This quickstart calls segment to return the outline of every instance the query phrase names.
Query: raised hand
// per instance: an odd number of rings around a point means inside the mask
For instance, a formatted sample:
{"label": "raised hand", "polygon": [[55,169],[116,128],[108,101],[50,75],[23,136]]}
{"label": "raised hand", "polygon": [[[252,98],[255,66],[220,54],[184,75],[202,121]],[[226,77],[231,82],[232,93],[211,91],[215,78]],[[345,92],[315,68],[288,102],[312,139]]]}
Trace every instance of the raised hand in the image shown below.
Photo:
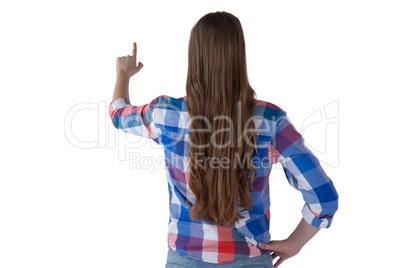
{"label": "raised hand", "polygon": [[137,55],[137,45],[135,41],[133,44],[133,49],[131,57],[130,55],[119,57],[116,60],[116,74],[119,75],[125,76],[129,78],[140,71],[142,69],[143,65],[140,61],[137,66],[137,63],[136,57]]}

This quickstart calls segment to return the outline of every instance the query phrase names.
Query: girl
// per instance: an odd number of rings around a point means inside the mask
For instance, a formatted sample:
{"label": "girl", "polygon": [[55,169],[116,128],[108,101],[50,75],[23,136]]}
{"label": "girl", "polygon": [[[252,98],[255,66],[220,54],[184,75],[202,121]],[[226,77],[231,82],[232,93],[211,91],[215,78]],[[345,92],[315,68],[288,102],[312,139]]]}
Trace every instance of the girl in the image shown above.
{"label": "girl", "polygon": [[[188,54],[188,70],[185,96],[178,98],[166,95],[157,96],[150,103],[139,106],[131,106],[128,90],[129,79],[143,68],[143,63],[136,61],[137,43],[133,44],[132,56],[117,57],[117,78],[113,99],[109,106],[110,116],[114,126],[126,132],[151,139],[164,148],[169,196],[168,251],[166,267],[277,267],[287,259],[296,255],[307,242],[322,228],[328,228],[338,207],[338,195],[331,180],[322,169],[319,161],[305,145],[303,137],[296,130],[284,110],[270,102],[256,99],[255,92],[248,82],[244,36],[240,21],[232,14],[225,12],[215,12],[204,15],[191,30]],[[273,241],[269,232],[270,216],[269,176],[273,164],[278,162],[282,164],[286,177],[290,185],[301,192],[305,203],[302,209],[302,219],[294,231],[286,239]]]}

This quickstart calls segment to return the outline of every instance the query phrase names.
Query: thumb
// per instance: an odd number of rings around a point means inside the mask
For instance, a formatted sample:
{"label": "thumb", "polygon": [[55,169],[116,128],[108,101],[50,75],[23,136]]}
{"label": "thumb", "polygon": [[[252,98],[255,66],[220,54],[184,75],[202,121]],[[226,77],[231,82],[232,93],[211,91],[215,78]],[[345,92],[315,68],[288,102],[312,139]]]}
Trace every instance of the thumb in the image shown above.
{"label": "thumb", "polygon": [[138,65],[141,69],[143,66],[144,66],[142,62],[139,62]]}
{"label": "thumb", "polygon": [[264,243],[258,242],[258,245],[261,249],[274,251],[276,248],[275,241],[271,241],[268,243]]}

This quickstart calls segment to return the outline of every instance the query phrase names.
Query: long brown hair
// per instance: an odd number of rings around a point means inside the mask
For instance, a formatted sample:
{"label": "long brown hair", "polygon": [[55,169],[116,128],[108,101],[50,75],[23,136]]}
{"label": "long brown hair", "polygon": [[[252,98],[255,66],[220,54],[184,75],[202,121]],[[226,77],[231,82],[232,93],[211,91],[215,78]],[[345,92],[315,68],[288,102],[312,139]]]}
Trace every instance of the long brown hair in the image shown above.
{"label": "long brown hair", "polygon": [[[255,144],[255,133],[242,131],[248,121],[247,129],[254,129],[254,122],[249,120],[254,114],[255,100],[255,92],[249,84],[247,72],[244,35],[239,19],[231,14],[223,11],[206,14],[195,24],[191,31],[188,54],[188,70],[186,86],[187,106],[191,121],[189,139],[190,146],[189,153],[190,175],[189,186],[196,198],[189,215],[193,220],[197,217],[201,220],[211,220],[220,225],[230,226],[243,216],[239,214],[238,206],[243,207],[242,211],[251,209],[253,205],[250,190],[254,190],[252,184],[256,177],[256,171],[251,158],[255,147],[249,144]],[[211,159],[218,160],[220,164],[212,164]],[[249,178],[249,170],[251,170],[251,182]]]}

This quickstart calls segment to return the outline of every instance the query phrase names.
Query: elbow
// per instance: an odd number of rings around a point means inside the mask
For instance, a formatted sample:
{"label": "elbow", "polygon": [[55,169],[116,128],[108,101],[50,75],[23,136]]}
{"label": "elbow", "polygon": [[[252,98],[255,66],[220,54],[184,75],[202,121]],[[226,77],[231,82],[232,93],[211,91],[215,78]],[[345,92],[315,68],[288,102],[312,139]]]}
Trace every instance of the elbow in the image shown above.
{"label": "elbow", "polygon": [[321,219],[329,218],[333,218],[333,217],[338,210],[339,204],[339,196],[336,189],[333,184],[332,180],[321,189],[323,190],[318,196],[319,201],[320,199],[321,212],[317,216]]}
{"label": "elbow", "polygon": [[326,206],[327,215],[330,215],[332,218],[338,210],[339,206],[339,196],[335,188],[336,187],[332,187],[332,195],[329,195],[333,197],[327,202],[325,206]]}
{"label": "elbow", "polygon": [[110,104],[109,109],[109,117],[112,123],[115,128],[119,129],[118,114],[117,114],[120,109],[121,108],[113,108],[112,104]]}
{"label": "elbow", "polygon": [[118,110],[119,109],[115,109],[113,110],[109,110],[109,117],[112,123],[115,128],[119,129],[118,116],[116,114]]}
{"label": "elbow", "polygon": [[119,121],[117,116],[111,115],[110,118],[111,121],[113,126],[117,129],[121,129]]}
{"label": "elbow", "polygon": [[321,203],[311,204],[306,203],[302,210],[303,217],[308,223],[316,227],[321,228],[328,228],[331,226],[334,216],[338,209],[339,201],[337,195],[334,200]]}

